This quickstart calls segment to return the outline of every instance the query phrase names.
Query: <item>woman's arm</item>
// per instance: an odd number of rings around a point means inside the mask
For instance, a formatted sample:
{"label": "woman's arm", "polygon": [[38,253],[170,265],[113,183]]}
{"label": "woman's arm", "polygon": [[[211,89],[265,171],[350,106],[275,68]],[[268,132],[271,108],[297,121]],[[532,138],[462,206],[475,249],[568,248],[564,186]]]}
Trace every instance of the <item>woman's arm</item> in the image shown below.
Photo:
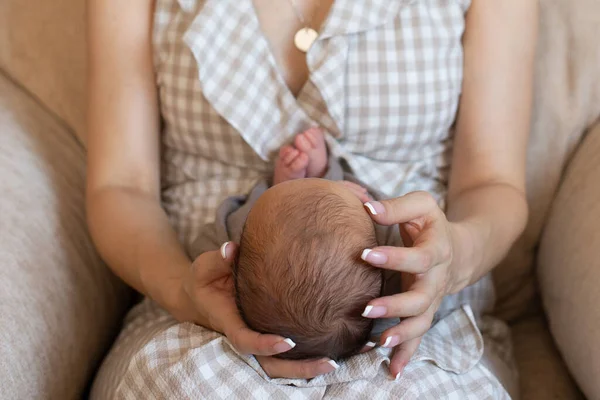
{"label": "woman's arm", "polygon": [[147,295],[181,321],[192,321],[225,334],[239,352],[259,355],[265,371],[274,376],[310,378],[333,371],[334,367],[329,360],[293,361],[264,357],[290,350],[293,346],[283,337],[251,331],[243,322],[235,305],[230,265],[234,258],[237,247],[233,243],[225,244],[221,250],[202,254],[192,263],[184,252],[160,204],[159,149],[159,116],[157,91],[153,69],[151,39],[153,0],[89,0],[89,119],[87,208],[90,231],[100,253],[115,273],[140,292]]}
{"label": "woman's arm", "polygon": [[507,0],[499,2],[475,0],[468,12],[464,40],[465,63],[463,89],[458,118],[448,197],[447,217],[456,227],[459,240],[455,241],[453,262],[451,267],[455,272],[455,281],[449,291],[455,292],[477,281],[500,262],[525,227],[527,216],[527,205],[525,193],[525,177],[526,147],[530,124],[533,82],[533,69],[537,31],[538,1]]}
{"label": "woman's arm", "polygon": [[153,68],[151,42],[152,17],[154,0],[134,0],[123,2],[116,0],[90,0],[88,6],[89,75],[87,212],[91,234],[100,253],[115,273],[140,292],[149,296],[181,320],[194,320],[202,324],[209,323],[201,320],[182,290],[182,278],[191,263],[178,241],[160,204],[159,151],[159,117],[157,93]]}
{"label": "woman's arm", "polygon": [[429,330],[435,314],[444,296],[459,291],[488,273],[503,257],[526,226],[527,206],[525,195],[525,157],[531,110],[533,65],[536,39],[538,6],[536,1],[508,0],[500,1],[474,0],[467,15],[464,42],[465,60],[463,90],[460,104],[449,188],[447,214],[442,212],[430,194],[415,192],[395,199],[367,204],[374,220],[383,225],[399,224],[406,248],[379,247],[363,254],[366,261],[377,267],[403,272],[403,285],[406,292],[370,301],[363,315],[369,318],[388,317],[403,317],[401,324],[385,331],[381,338],[383,345],[396,348],[390,367],[392,374],[398,376],[417,349],[422,336]]}

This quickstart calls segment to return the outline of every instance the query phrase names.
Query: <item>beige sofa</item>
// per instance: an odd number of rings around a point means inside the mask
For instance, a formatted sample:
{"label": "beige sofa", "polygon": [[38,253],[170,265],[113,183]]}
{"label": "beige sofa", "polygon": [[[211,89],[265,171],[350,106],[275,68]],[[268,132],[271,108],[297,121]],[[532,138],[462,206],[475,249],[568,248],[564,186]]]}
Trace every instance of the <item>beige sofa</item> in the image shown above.
{"label": "beige sofa", "polygon": [[[85,89],[84,0],[0,0],[0,399],[69,399],[84,396],[101,358],[109,346],[132,299],[131,293],[102,265],[86,233],[83,196],[85,157],[84,101]],[[577,399],[581,398],[600,399],[600,165],[600,125],[593,126],[600,113],[600,8],[599,0],[543,0],[536,85],[536,105],[529,152],[528,195],[532,210],[528,229],[496,273],[499,300],[498,313],[511,322],[517,359],[521,374],[522,399]]]}

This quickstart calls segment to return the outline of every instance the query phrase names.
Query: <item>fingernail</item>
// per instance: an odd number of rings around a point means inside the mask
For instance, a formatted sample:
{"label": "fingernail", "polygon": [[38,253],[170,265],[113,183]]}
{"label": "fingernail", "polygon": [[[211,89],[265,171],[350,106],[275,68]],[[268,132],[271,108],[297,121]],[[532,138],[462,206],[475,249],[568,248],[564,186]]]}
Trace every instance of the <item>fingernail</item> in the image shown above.
{"label": "fingernail", "polygon": [[385,264],[388,260],[388,257],[383,253],[371,250],[372,249],[364,249],[361,255],[361,259],[362,259],[367,262],[374,265],[381,265]]}
{"label": "fingernail", "polygon": [[398,344],[396,339],[394,336],[390,336],[386,338],[386,339],[382,346],[382,347],[386,348],[390,348],[393,347]]}
{"label": "fingernail", "polygon": [[370,202],[364,203],[364,207],[366,207],[372,215],[377,215],[385,213],[385,208],[382,203],[376,201],[372,201]]}
{"label": "fingernail", "polygon": [[292,340],[288,338],[285,339],[277,343],[273,346],[273,349],[279,353],[288,351],[292,349],[296,346],[296,343]]}
{"label": "fingernail", "polygon": [[335,361],[328,358],[325,358],[321,360],[319,365],[317,369],[319,375],[331,373],[339,368],[339,366]]}
{"label": "fingernail", "polygon": [[376,346],[376,343],[370,341],[368,342],[367,342],[365,346],[373,348]]}
{"label": "fingernail", "polygon": [[368,305],[365,309],[362,314],[363,317],[376,318],[383,316],[387,314],[387,308],[385,307],[379,306],[375,306]]}
{"label": "fingernail", "polygon": [[221,246],[220,251],[222,257],[225,261],[227,258],[227,246],[228,246],[230,242],[226,242]]}
{"label": "fingernail", "polygon": [[403,372],[398,372],[396,375],[394,380],[396,381],[401,377],[402,373]]}

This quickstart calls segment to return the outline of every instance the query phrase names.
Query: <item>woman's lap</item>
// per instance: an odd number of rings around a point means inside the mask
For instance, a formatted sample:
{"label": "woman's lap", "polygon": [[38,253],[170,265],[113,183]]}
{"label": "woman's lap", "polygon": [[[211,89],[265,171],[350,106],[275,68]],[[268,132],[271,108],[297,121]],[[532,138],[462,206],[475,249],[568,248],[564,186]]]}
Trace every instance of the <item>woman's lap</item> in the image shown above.
{"label": "woman's lap", "polygon": [[[104,362],[92,389],[91,399],[136,398],[287,398],[307,399],[334,398],[370,398],[432,399],[455,398],[466,399],[509,398],[498,378],[503,380],[504,385],[511,393],[516,386],[511,362],[508,329],[501,323],[492,319],[484,322],[481,352],[475,362],[470,364],[469,356],[464,356],[464,349],[475,348],[469,338],[461,343],[447,343],[439,338],[461,336],[470,321],[463,315],[470,315],[470,307],[466,313],[456,311],[457,318],[449,317],[439,322],[432,330],[442,336],[426,339],[420,350],[399,380],[394,382],[387,371],[387,350],[378,349],[344,362],[338,371],[309,381],[299,380],[269,380],[254,358],[237,355],[221,335],[191,324],[179,324],[166,313],[146,299],[129,313],[124,329]],[[435,360],[433,355],[440,346],[447,347],[449,356]],[[455,332],[444,331],[456,327]],[[462,358],[462,362],[451,361]]]}
{"label": "woman's lap", "polygon": [[108,355],[104,360],[94,382],[90,397],[92,399],[112,399],[116,397],[117,390],[127,372],[130,368],[130,363],[143,347],[162,332],[178,323],[167,312],[160,309],[145,299],[130,311],[124,323],[124,327]]}

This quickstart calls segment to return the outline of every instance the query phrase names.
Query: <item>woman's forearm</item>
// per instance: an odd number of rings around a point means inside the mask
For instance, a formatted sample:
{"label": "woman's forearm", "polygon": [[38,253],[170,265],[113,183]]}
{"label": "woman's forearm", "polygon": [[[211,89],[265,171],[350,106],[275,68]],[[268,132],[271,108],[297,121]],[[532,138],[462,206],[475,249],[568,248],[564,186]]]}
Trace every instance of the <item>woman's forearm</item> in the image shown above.
{"label": "woman's forearm", "polygon": [[452,267],[455,272],[455,278],[451,290],[454,293],[475,282],[492,270],[503,258],[524,229],[527,221],[528,211],[526,199],[524,193],[510,185],[501,183],[490,183],[466,190],[448,199],[447,217],[455,230],[456,242],[454,246],[454,254]]}
{"label": "woman's forearm", "polygon": [[527,204],[525,195],[526,153],[531,116],[533,92],[533,75],[537,33],[538,1],[507,0],[500,2],[474,1],[467,14],[463,38],[464,60],[464,79],[455,133],[449,188],[447,216],[455,231],[454,253],[452,271],[457,279],[451,290],[456,291],[469,284],[475,282],[498,264],[524,229],[527,218]]}
{"label": "woman's forearm", "polygon": [[117,0],[88,0],[88,54],[88,137],[87,204],[88,222],[95,245],[110,268],[128,284],[154,300],[180,320],[195,318],[189,299],[184,295],[183,284],[184,274],[190,269],[190,261],[179,243],[160,204],[160,128],[159,105],[153,62],[151,37],[154,6],[152,1],[137,1],[121,3]]}
{"label": "woman's forearm", "polygon": [[110,187],[88,192],[88,221],[94,241],[103,258],[114,272],[135,289],[151,298],[179,319],[189,319],[187,315],[193,308],[183,291],[182,284],[185,274],[190,267],[191,262],[178,241],[176,235],[158,201],[152,196],[128,188]]}

